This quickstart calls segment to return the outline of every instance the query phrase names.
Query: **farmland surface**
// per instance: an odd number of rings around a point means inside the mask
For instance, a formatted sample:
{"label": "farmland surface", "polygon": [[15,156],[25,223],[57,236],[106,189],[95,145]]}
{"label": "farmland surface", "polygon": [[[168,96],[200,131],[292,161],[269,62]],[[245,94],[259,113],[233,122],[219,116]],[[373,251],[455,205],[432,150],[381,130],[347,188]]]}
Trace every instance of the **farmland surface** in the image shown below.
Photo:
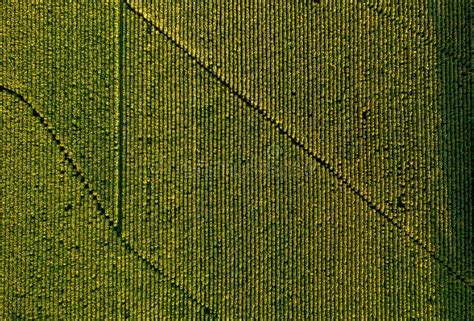
{"label": "farmland surface", "polygon": [[472,233],[474,208],[472,74],[472,9],[468,0],[340,1],[219,1],[123,0],[37,1],[3,0],[0,9],[0,319],[346,319],[473,319],[474,271]]}

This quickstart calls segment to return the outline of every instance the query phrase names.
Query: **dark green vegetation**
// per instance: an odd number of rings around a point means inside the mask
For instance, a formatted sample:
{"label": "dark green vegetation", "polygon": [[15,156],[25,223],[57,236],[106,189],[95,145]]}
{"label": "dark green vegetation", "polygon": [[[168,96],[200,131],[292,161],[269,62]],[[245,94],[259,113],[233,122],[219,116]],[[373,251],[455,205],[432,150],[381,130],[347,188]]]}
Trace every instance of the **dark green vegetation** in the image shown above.
{"label": "dark green vegetation", "polygon": [[454,7],[437,0],[334,3],[311,1],[78,1],[71,3],[5,0],[1,7],[0,100],[0,319],[31,318],[68,319],[237,318],[310,319],[316,318],[425,319],[474,319],[471,299],[473,290],[472,201],[472,79],[468,1],[457,1]]}

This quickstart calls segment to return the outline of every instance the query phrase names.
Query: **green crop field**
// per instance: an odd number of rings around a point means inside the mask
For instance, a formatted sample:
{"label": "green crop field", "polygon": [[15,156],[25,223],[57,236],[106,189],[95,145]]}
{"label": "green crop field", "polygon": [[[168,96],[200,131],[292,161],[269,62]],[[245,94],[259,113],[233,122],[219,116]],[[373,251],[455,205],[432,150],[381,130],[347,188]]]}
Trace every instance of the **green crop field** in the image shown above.
{"label": "green crop field", "polygon": [[473,10],[470,0],[357,0],[337,1],[285,0],[205,1],[177,0],[1,0],[0,13],[0,319],[95,320],[214,319],[313,320],[317,319],[422,320],[473,320],[474,264],[473,228],[474,204],[472,24]]}

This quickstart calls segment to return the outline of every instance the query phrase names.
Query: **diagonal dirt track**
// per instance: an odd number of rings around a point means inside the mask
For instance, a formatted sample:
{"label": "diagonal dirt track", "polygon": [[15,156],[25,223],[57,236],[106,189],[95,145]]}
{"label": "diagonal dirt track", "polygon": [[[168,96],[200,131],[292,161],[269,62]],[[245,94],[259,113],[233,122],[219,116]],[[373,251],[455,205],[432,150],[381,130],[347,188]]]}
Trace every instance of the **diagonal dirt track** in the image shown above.
{"label": "diagonal dirt track", "polygon": [[120,242],[126,250],[134,255],[142,261],[152,270],[166,279],[173,288],[185,294],[188,299],[202,308],[205,314],[216,319],[217,315],[208,305],[196,298],[191,294],[158,266],[152,262],[147,258],[139,253],[122,237],[110,216],[106,213],[98,194],[91,186],[88,180],[85,176],[72,157],[66,146],[65,147],[58,135],[45,118],[25,97],[13,90],[0,85],[0,92],[5,92],[15,97],[19,100],[27,105],[31,109],[32,115],[42,126],[47,131],[55,145],[57,145],[73,172],[73,176],[80,181],[83,187],[96,205],[97,210],[109,225],[116,235]]}
{"label": "diagonal dirt track", "polygon": [[142,13],[125,1],[127,8],[135,14],[142,18],[144,22],[149,25],[179,49],[191,60],[204,69],[207,73],[247,106],[261,115],[263,119],[271,124],[283,135],[287,137],[292,143],[303,151],[309,157],[315,161],[328,171],[331,175],[335,177],[352,193],[356,195],[373,210],[394,226],[416,246],[421,247],[435,261],[449,271],[454,277],[472,290],[474,290],[474,285],[470,284],[463,275],[453,269],[446,259],[442,258],[419,238],[413,235],[380,206],[374,203],[350,182],[344,178],[345,177],[319,155],[303,144],[301,140],[284,128],[280,121],[273,118],[263,109],[251,101],[250,99],[239,92],[227,81],[213,71],[202,61],[189,50],[173,38],[149,19],[145,17]]}

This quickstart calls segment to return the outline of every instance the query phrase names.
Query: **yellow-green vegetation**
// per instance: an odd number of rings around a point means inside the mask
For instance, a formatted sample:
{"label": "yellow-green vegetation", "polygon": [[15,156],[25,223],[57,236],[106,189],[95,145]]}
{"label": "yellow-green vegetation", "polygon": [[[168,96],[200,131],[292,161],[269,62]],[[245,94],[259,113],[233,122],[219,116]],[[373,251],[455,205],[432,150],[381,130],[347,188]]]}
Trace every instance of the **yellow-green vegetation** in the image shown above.
{"label": "yellow-green vegetation", "polygon": [[472,113],[469,0],[448,4],[441,0],[398,1],[157,1],[33,1],[5,0],[1,7],[0,103],[0,319],[332,319],[472,319],[473,274],[472,217],[473,211]]}

